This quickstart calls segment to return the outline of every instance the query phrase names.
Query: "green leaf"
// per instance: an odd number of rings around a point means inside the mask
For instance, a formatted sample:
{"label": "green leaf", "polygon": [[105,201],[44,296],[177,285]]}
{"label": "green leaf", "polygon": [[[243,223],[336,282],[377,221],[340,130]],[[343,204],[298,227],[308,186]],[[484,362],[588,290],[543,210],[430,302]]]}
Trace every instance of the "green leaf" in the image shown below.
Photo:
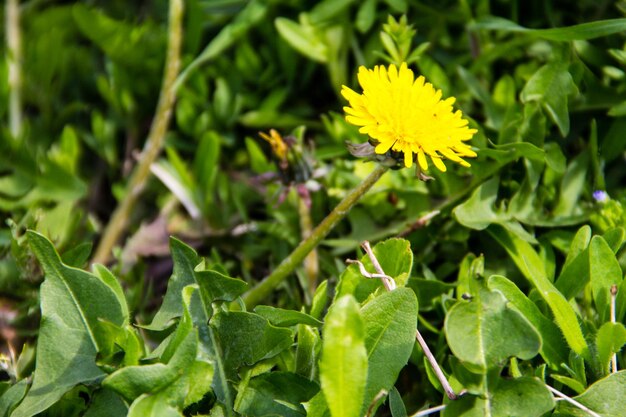
{"label": "green leaf", "polygon": [[150,394],[154,401],[159,397],[164,399],[167,404],[180,410],[193,403],[199,401],[210,388],[213,377],[213,366],[206,361],[197,359],[198,353],[198,330],[192,326],[192,318],[189,310],[193,294],[198,290],[196,286],[187,286],[182,290],[183,308],[183,317],[172,338],[165,341],[168,345],[163,351],[160,360],[166,362],[140,366],[129,366],[122,368],[110,375],[103,381],[103,385],[117,392],[129,401],[133,401],[131,408],[142,408],[146,405],[139,406],[134,403],[146,402],[144,395]]}
{"label": "green leaf", "polygon": [[389,393],[389,406],[392,416],[393,417],[407,417],[407,412],[403,401],[397,389],[394,386]]}
{"label": "green leaf", "polygon": [[[105,52],[108,57],[121,64],[138,67],[145,67],[149,62],[153,68],[163,60],[163,54],[164,38],[159,36],[156,28],[147,26],[135,27],[126,22],[114,20],[103,13],[79,3],[74,6],[72,10],[75,21],[82,32],[86,36]],[[151,53],[145,54],[138,54],[136,49],[141,46]]]}
{"label": "green leaf", "polygon": [[307,415],[301,403],[308,401],[319,391],[319,387],[316,383],[293,373],[279,371],[266,373],[251,379],[245,387],[237,396],[235,410],[242,415],[254,417],[261,417],[271,415],[286,417],[298,417]]}
{"label": "green leaf", "polygon": [[248,284],[240,279],[232,278],[214,270],[207,270],[205,271],[196,271],[195,276],[203,296],[203,300],[208,304],[218,301],[224,301],[228,302],[233,301],[247,290]]}
{"label": "green leaf", "polygon": [[91,253],[93,244],[90,242],[84,242],[78,245],[77,245],[68,251],[63,253],[61,257],[63,263],[69,266],[80,268],[84,266],[87,262]]}
{"label": "green leaf", "polygon": [[554,216],[571,216],[580,210],[579,205],[579,200],[585,186],[589,162],[589,157],[587,152],[583,152],[570,163],[562,180],[558,203],[553,212]]}
{"label": "green leaf", "polygon": [[178,77],[175,84],[177,90],[195,70],[205,63],[214,59],[219,56],[232,46],[252,28],[263,21],[267,13],[268,6],[264,2],[253,0],[248,2],[245,8],[237,15],[233,21],[222,28],[218,35],[213,38],[205,48],[182,72]]}
{"label": "green leaf", "polygon": [[[389,276],[395,279],[398,286],[403,286],[409,276],[413,262],[413,254],[410,247],[410,243],[405,239],[391,238],[377,244],[373,248],[373,252],[380,264],[384,272]],[[335,299],[348,294],[352,295],[360,302],[364,301],[369,295],[377,289],[383,287],[379,279],[372,279],[363,277],[360,273],[358,266],[353,264],[348,267],[341,275],[336,290]],[[360,259],[365,269],[372,274],[376,272],[367,254]]]}
{"label": "green leaf", "polygon": [[143,394],[139,399],[131,404],[129,410],[128,417],[183,417],[183,414],[168,404],[166,398],[159,396],[152,396],[148,394]]}
{"label": "green leaf", "polygon": [[318,327],[322,325],[322,322],[305,313],[268,306],[255,306],[254,312],[265,318],[274,325],[280,327],[288,327],[300,324],[304,324]]}
{"label": "green leaf", "polygon": [[557,62],[559,63],[550,63],[540,68],[528,81],[522,91],[520,97],[523,103],[534,101],[539,102],[559,129],[563,138],[568,134],[570,126],[568,107],[568,96],[572,94],[576,93],[577,89],[565,63]]}
{"label": "green leaf", "polygon": [[603,373],[608,374],[610,360],[612,355],[620,351],[624,344],[626,344],[626,329],[622,323],[615,323],[607,322],[601,326],[596,335],[596,344],[598,359],[602,367]]}
{"label": "green leaf", "polygon": [[302,324],[298,325],[296,350],[295,355],[295,373],[299,374],[312,380],[317,376],[317,362],[320,345],[320,338],[318,329]]}
{"label": "green leaf", "polygon": [[23,379],[16,383],[11,386],[5,391],[0,396],[0,416],[10,416],[12,411],[22,400],[26,394],[28,390],[28,379]]}
{"label": "green leaf", "polygon": [[469,228],[476,230],[483,230],[492,224],[499,224],[506,228],[528,242],[536,243],[535,238],[523,229],[521,225],[513,219],[510,213],[500,211],[496,212],[494,209],[497,197],[499,185],[499,177],[493,177],[479,186],[466,201],[454,208],[453,213],[459,223]]}
{"label": "green leaf", "polygon": [[[582,394],[573,398],[577,401],[589,408],[603,417],[622,417],[626,408],[626,398],[623,394],[626,383],[626,371],[615,372],[604,378],[597,381],[593,384]],[[588,413],[564,401],[558,403],[557,412],[577,417],[589,417]]]}
{"label": "green leaf", "polygon": [[527,319],[517,311],[508,307],[505,299],[500,292],[481,291],[480,296],[470,301],[459,301],[451,308],[446,317],[444,327],[449,346],[456,357],[467,363],[475,365],[480,369],[484,370],[504,365],[509,357],[515,356],[521,359],[531,359],[539,352],[541,344],[541,337]]}
{"label": "green leaf", "polygon": [[357,13],[355,24],[356,28],[362,33],[366,32],[371,28],[375,21],[376,15],[376,10],[377,0],[366,0],[362,2]]}
{"label": "green leaf", "polygon": [[329,281],[325,280],[320,283],[316,289],[311,303],[310,316],[316,319],[320,319],[323,312],[327,305],[329,299],[328,290],[328,282]]}
{"label": "green leaf", "polygon": [[550,367],[554,369],[559,369],[562,363],[567,363],[567,347],[562,338],[559,329],[553,321],[543,315],[537,305],[530,300],[513,282],[502,276],[493,275],[488,279],[488,287],[492,290],[496,290],[502,293],[507,300],[529,321],[540,334],[542,341],[540,353]]}
{"label": "green leaf", "polygon": [[555,284],[556,288],[563,294],[566,299],[571,299],[580,293],[590,280],[589,259],[589,252],[588,248],[592,233],[590,226],[584,226],[579,229],[571,243],[568,253],[561,272]]}
{"label": "green leaf", "polygon": [[541,381],[535,378],[527,377],[522,377],[511,380],[499,379],[495,385],[487,394],[487,399],[471,395],[465,396],[456,401],[451,402],[447,405],[442,414],[443,417],[463,416],[508,417],[540,417],[555,407],[555,402],[551,393]]}
{"label": "green leaf", "polygon": [[161,330],[171,325],[171,320],[180,317],[183,313],[183,306],[181,298],[182,289],[186,286],[196,283],[194,276],[194,269],[200,261],[196,252],[192,248],[175,238],[170,238],[170,248],[174,265],[173,273],[168,282],[168,286],[166,294],[160,309],[156,314],[151,324],[146,328],[157,330]]}
{"label": "green leaf", "polygon": [[342,13],[356,1],[354,0],[322,0],[317,3],[309,13],[309,17],[312,23],[317,24],[334,18],[338,15]]}
{"label": "green leaf", "polygon": [[109,389],[103,388],[95,392],[91,399],[89,408],[83,417],[126,417],[128,413],[128,407],[119,395]]}
{"label": "green leaf", "polygon": [[626,230],[622,227],[617,227],[607,231],[603,236],[604,240],[606,241],[616,255],[626,239]]}
{"label": "green leaf", "polygon": [[317,34],[315,28],[305,22],[297,23],[284,17],[280,17],[275,20],[275,26],[282,38],[286,41],[295,49],[299,52],[312,60],[325,64],[328,60],[328,47],[320,38]]}
{"label": "green leaf", "polygon": [[363,403],[368,371],[368,365],[367,352],[365,344],[365,325],[359,309],[359,305],[352,296],[348,295],[338,299],[330,308],[325,320],[323,335],[322,356],[320,362],[320,378],[322,390],[332,417],[360,417]]}
{"label": "green leaf", "polygon": [[571,349],[580,356],[589,359],[589,350],[576,315],[572,307],[563,296],[546,277],[542,262],[538,255],[528,243],[518,238],[502,228],[492,226],[487,230],[491,235],[507,252],[523,275],[530,281],[549,306],[559,327]]}
{"label": "green leaf", "polygon": [[626,18],[601,20],[567,27],[544,29],[530,29],[519,25],[512,21],[500,17],[488,16],[477,20],[471,27],[476,29],[497,30],[522,33],[531,36],[550,40],[567,42],[577,40],[587,40],[622,32],[626,30]]}
{"label": "green leaf", "polygon": [[420,311],[427,311],[433,309],[438,302],[440,296],[447,293],[456,288],[456,284],[447,283],[434,279],[425,279],[410,277],[407,283],[407,287],[411,288],[416,294]]}
{"label": "green leaf", "polygon": [[602,321],[608,318],[611,297],[610,292],[613,285],[619,286],[622,281],[622,271],[619,263],[610,247],[601,236],[594,236],[589,246],[589,263],[590,279],[593,297],[597,311]]}
{"label": "green leaf", "polygon": [[214,327],[224,356],[224,365],[228,376],[233,378],[238,367],[245,365],[252,365],[261,360],[275,356],[291,345],[293,341],[292,333],[289,329],[279,328],[272,325],[264,318],[258,315],[246,312],[231,312],[221,311],[212,318],[211,323]]}
{"label": "green leaf", "polygon": [[499,185],[499,178],[495,177],[486,181],[472,193],[471,197],[461,204],[454,208],[453,213],[457,220],[463,225],[472,229],[479,230],[483,230],[493,223],[499,221],[499,216],[493,210],[497,197]]}
{"label": "green leaf", "polygon": [[398,288],[392,291],[384,293],[366,304],[362,309],[361,313],[365,326],[365,341],[368,357],[368,372],[364,400],[364,412],[379,392],[383,389],[388,392],[394,385],[402,368],[406,365],[415,343],[415,335],[417,327],[418,304],[414,292],[408,288]]}
{"label": "green leaf", "polygon": [[125,321],[122,307],[114,290],[96,275],[64,265],[52,245],[44,236],[32,231],[27,231],[28,240],[44,271],[46,278],[41,287],[41,303],[42,317],[37,348],[37,365],[33,379],[33,384],[28,394],[12,415],[18,417],[29,417],[44,410],[60,399],[62,395],[78,384],[92,382],[105,375],[96,365],[96,355],[100,347],[108,345],[107,334],[100,325],[100,320],[107,320],[122,327]]}

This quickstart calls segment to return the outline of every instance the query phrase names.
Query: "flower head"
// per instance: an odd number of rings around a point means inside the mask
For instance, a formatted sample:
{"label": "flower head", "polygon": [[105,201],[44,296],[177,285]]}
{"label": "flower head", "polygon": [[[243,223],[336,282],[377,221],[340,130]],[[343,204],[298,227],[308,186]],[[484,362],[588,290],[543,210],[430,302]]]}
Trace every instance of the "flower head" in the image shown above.
{"label": "flower head", "polygon": [[441,159],[446,158],[467,167],[471,165],[462,157],[475,157],[476,153],[465,143],[478,131],[468,127],[468,121],[462,118],[461,110],[453,111],[452,106],[456,99],[452,97],[442,100],[442,90],[437,90],[421,76],[415,79],[413,71],[406,66],[403,62],[399,69],[393,64],[388,67],[376,66],[373,70],[359,67],[358,79],[364,93],[360,94],[343,85],[342,94],[351,105],[344,107],[347,122],[360,127],[359,132],[370,136],[377,154],[386,154],[389,150],[403,153],[405,167],[411,167],[416,155],[419,166],[424,171],[428,169],[427,155],[439,170],[445,171],[446,167]]}

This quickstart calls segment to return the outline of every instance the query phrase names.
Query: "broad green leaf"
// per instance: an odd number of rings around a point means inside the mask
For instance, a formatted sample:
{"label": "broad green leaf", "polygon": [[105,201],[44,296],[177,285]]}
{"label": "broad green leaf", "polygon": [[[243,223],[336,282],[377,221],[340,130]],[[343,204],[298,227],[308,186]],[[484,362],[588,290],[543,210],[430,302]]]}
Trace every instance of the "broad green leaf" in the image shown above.
{"label": "broad green leaf", "polygon": [[268,7],[264,2],[256,0],[251,0],[242,11],[238,13],[234,20],[222,28],[218,35],[209,42],[205,48],[182,72],[178,77],[175,84],[176,90],[184,83],[191,73],[205,63],[214,59],[220,55],[234,44],[252,28],[264,20]]}
{"label": "broad green leaf", "polygon": [[392,291],[384,293],[366,304],[362,309],[361,313],[365,326],[365,341],[368,357],[368,372],[364,400],[364,411],[382,389],[389,391],[395,383],[401,370],[407,363],[415,342],[415,335],[417,327],[418,304],[414,292],[408,288],[398,288]]}
{"label": "broad green leaf", "polygon": [[359,309],[359,305],[351,295],[347,295],[338,299],[330,308],[325,320],[323,331],[322,355],[319,366],[321,386],[332,417],[360,417],[363,403],[368,371],[368,361],[365,343],[365,325]]}
{"label": "broad green leaf", "polygon": [[515,356],[521,359],[531,359],[539,352],[541,345],[541,337],[527,319],[517,311],[508,307],[505,299],[500,292],[481,291],[479,298],[469,301],[459,301],[448,312],[444,325],[447,340],[450,348],[456,357],[463,361],[476,366],[484,370],[504,365],[509,357]]}
{"label": "broad green leaf", "polygon": [[555,407],[555,402],[552,395],[541,381],[535,378],[527,377],[521,377],[513,380],[499,379],[493,388],[490,388],[486,398],[469,395],[463,396],[458,400],[448,403],[442,413],[442,417],[470,416],[483,417],[539,417],[544,415]]}
{"label": "broad green leaf", "polygon": [[84,266],[88,260],[92,250],[92,246],[93,246],[91,242],[84,242],[63,253],[61,256],[62,261],[65,265],[73,267],[80,268]]}
{"label": "broad green leaf", "polygon": [[359,32],[364,33],[368,31],[371,28],[375,21],[376,15],[376,10],[377,0],[365,0],[360,6],[356,16],[355,25]]}
{"label": "broad green leaf", "polygon": [[247,290],[248,284],[240,279],[232,278],[214,270],[208,270],[204,271],[196,271],[195,274],[204,302],[208,304],[218,301],[233,301]]}
{"label": "broad green leaf", "polygon": [[609,363],[612,355],[620,351],[624,344],[626,344],[626,329],[622,323],[615,323],[607,322],[601,326],[596,335],[596,344],[598,359],[605,374],[609,372]]}
{"label": "broad green leaf", "polygon": [[577,213],[579,204],[578,202],[586,184],[586,178],[589,162],[589,156],[587,152],[583,152],[569,164],[561,182],[561,186],[559,200],[553,212],[554,216],[571,216]]}
{"label": "broad green leaf", "polygon": [[28,379],[22,379],[22,380],[14,384],[4,391],[0,396],[0,416],[7,416],[11,415],[11,411],[20,403],[26,394],[28,389]]}
{"label": "broad green leaf", "polygon": [[496,202],[499,184],[499,177],[494,177],[484,183],[473,192],[470,198],[466,201],[454,208],[453,212],[457,220],[464,226],[477,230],[483,230],[488,227],[491,223],[498,222],[499,216],[493,211],[493,207]]}
{"label": "broad green leaf", "polygon": [[611,297],[610,292],[612,284],[618,286],[622,283],[622,271],[619,263],[612,250],[603,238],[599,236],[594,236],[589,246],[589,263],[590,279],[593,297],[597,311],[602,321],[608,318]]}
{"label": "broad green leaf", "polygon": [[322,322],[305,313],[268,306],[258,306],[254,308],[254,312],[265,318],[274,325],[280,327],[287,327],[299,324],[304,324],[317,327],[322,325]]}
{"label": "broad green leaf", "polygon": [[112,289],[115,294],[117,298],[118,303],[121,307],[125,325],[129,325],[129,314],[128,305],[125,297],[123,288],[117,278],[113,275],[111,271],[104,266],[96,263],[93,267],[93,273],[96,275]]}
{"label": "broad green leaf", "polygon": [[162,330],[171,325],[173,319],[182,316],[184,308],[182,301],[181,294],[184,287],[188,285],[197,284],[194,272],[195,267],[200,263],[200,259],[195,251],[190,247],[181,241],[172,237],[170,240],[170,249],[174,265],[172,275],[169,280],[166,294],[159,310],[154,317],[151,324],[145,327],[152,330]]}
{"label": "broad green leaf", "polygon": [[237,368],[244,365],[252,365],[261,360],[275,356],[291,345],[293,341],[292,332],[288,329],[275,327],[264,318],[258,315],[246,312],[233,312],[221,311],[212,318],[211,324],[215,329],[224,357],[224,364],[227,375],[232,378],[236,373]]}
{"label": "broad green leaf", "polygon": [[235,404],[235,411],[245,416],[260,417],[271,415],[286,417],[292,417],[307,416],[306,412],[301,403],[308,401],[319,391],[319,386],[314,382],[293,373],[277,371],[262,374],[253,378],[245,385],[245,389],[239,392]]}
{"label": "broad green leaf", "polygon": [[585,287],[590,280],[589,259],[589,252],[588,248],[592,233],[590,226],[583,226],[576,234],[571,244],[561,272],[555,284],[556,288],[561,292],[566,299],[570,299],[578,295]]}
{"label": "broad green leaf", "polygon": [[572,390],[578,394],[580,394],[585,391],[586,387],[578,380],[573,378],[555,374],[552,374],[551,377],[555,380],[572,389]]}
{"label": "broad green leaf", "polygon": [[554,322],[543,315],[537,305],[530,300],[513,282],[502,276],[493,275],[488,279],[488,287],[492,290],[500,291],[504,296],[534,327],[540,334],[542,341],[540,353],[550,367],[554,369],[559,368],[562,363],[567,363],[567,347],[561,336],[559,329]]}
{"label": "broad green leaf", "polygon": [[575,93],[577,90],[576,86],[568,70],[566,63],[549,63],[541,68],[529,79],[521,93],[520,97],[523,103],[534,101],[539,102],[559,129],[562,136],[565,137],[569,131],[570,125],[568,107],[568,96]]}
{"label": "broad green leaf", "polygon": [[295,373],[313,380],[317,374],[318,355],[320,346],[320,340],[319,331],[315,328],[302,324],[298,325],[296,350],[295,355]]}
{"label": "broad green leaf", "polygon": [[310,316],[318,320],[320,319],[323,312],[327,305],[329,299],[328,290],[328,282],[329,281],[325,280],[320,283],[316,289],[311,303]]}
{"label": "broad green leaf", "polygon": [[117,394],[109,389],[103,388],[95,392],[91,399],[89,408],[83,417],[126,417],[128,413],[128,407],[121,397]]}
{"label": "broad green leaf", "polygon": [[411,288],[416,294],[420,311],[427,311],[433,308],[438,302],[440,296],[447,293],[456,288],[455,284],[448,283],[433,279],[429,279],[415,278],[411,277],[407,283],[407,287]]}
{"label": "broad green leaf", "polygon": [[403,401],[397,389],[394,386],[389,393],[389,406],[392,416],[393,417],[407,417],[407,412]]}
{"label": "broad green leaf", "polygon": [[168,288],[160,309],[155,316],[151,324],[143,327],[153,330],[161,330],[170,325],[173,319],[181,316],[183,308],[180,296],[182,290],[185,286],[195,284],[199,287],[202,302],[197,306],[198,314],[208,320],[212,313],[211,303],[218,301],[233,301],[246,290],[248,286],[244,281],[225,276],[221,272],[213,270],[195,270],[201,260],[193,249],[173,236],[170,240],[170,246],[174,265],[174,269],[168,284]]}
{"label": "broad green leaf", "polygon": [[511,214],[500,211],[495,211],[494,207],[497,198],[499,185],[499,177],[494,177],[480,185],[465,202],[454,208],[453,213],[459,223],[469,228],[476,230],[483,230],[491,224],[499,224],[506,228],[528,242],[535,243],[536,241],[534,237],[524,230],[522,226],[512,218]]}
{"label": "broad green leaf", "polygon": [[314,25],[336,17],[343,12],[355,2],[355,0],[323,0],[318,2],[309,13],[309,18]]}
{"label": "broad green leaf", "polygon": [[626,240],[626,230],[622,227],[617,227],[607,231],[603,236],[604,240],[607,242],[616,255]]}
{"label": "broad green leaf", "polygon": [[152,396],[148,394],[143,394],[140,398],[131,404],[128,414],[128,417],[183,417],[183,414],[168,404],[166,398],[159,396]]}
{"label": "broad green leaf", "polygon": [[135,52],[138,46],[146,47],[150,52],[161,52],[164,41],[163,37],[158,36],[159,32],[153,27],[146,26],[134,27],[126,22],[114,20],[100,11],[86,7],[82,4],[76,4],[72,10],[74,18],[78,26],[85,35],[106,53],[109,58],[124,65],[139,66],[145,66],[145,60],[154,64],[159,63],[163,60],[163,55],[145,58],[146,54],[139,54]]}
{"label": "broad green leaf", "polygon": [[315,28],[308,23],[304,22],[298,23],[283,17],[279,17],[275,21],[276,28],[283,39],[299,52],[312,60],[325,64],[328,60],[328,48],[318,35]]}
{"label": "broad green leaf", "polygon": [[197,359],[198,355],[198,330],[192,326],[192,318],[189,310],[193,294],[199,289],[195,286],[188,286],[183,289],[181,297],[183,301],[183,317],[172,338],[164,341],[170,345],[163,351],[160,360],[166,362],[140,366],[129,366],[122,368],[110,375],[104,380],[103,385],[119,393],[129,401],[132,401],[131,410],[138,407],[142,409],[145,405],[136,405],[140,403],[148,403],[144,396],[149,393],[152,401],[157,401],[161,398],[170,406],[181,410],[193,403],[199,401],[210,388],[213,377],[213,366],[206,361]]}
{"label": "broad green leaf", "polygon": [[492,30],[499,30],[507,32],[517,32],[532,36],[555,41],[562,41],[587,40],[622,32],[626,30],[626,18],[601,20],[567,27],[544,29],[532,29],[521,26],[514,22],[500,17],[488,16],[478,19],[472,26],[472,28]]}
{"label": "broad green leaf", "polygon": [[530,244],[518,238],[509,232],[502,228],[491,226],[488,231],[491,235],[507,252],[523,275],[530,281],[551,309],[557,324],[571,349],[580,356],[589,359],[589,350],[581,329],[575,312],[572,307],[564,297],[547,278],[541,260]]}
{"label": "broad green leaf", "polygon": [[[591,385],[584,393],[574,398],[577,401],[589,408],[603,417],[622,417],[626,408],[626,396],[623,395],[626,384],[626,371],[615,372]],[[564,401],[558,403],[557,412],[577,417],[589,417],[588,413],[575,407]]]}
{"label": "broad green leaf", "polygon": [[105,375],[96,365],[96,355],[100,347],[108,345],[107,334],[102,328],[99,321],[106,320],[122,327],[125,321],[123,310],[115,291],[105,281],[90,273],[64,265],[50,242],[44,236],[32,231],[28,231],[28,240],[44,271],[46,278],[41,287],[41,300],[42,320],[39,333],[37,352],[37,365],[33,379],[33,384],[28,394],[12,415],[18,417],[29,417],[46,409],[77,384],[91,382]]}
{"label": "broad green leaf", "polygon": [[303,404],[307,412],[307,417],[331,417],[330,411],[326,402],[324,395],[324,393],[320,390],[311,400]]}
{"label": "broad green leaf", "polygon": [[[373,247],[373,251],[383,270],[387,275],[395,279],[398,286],[403,286],[409,276],[413,262],[413,254],[410,247],[410,243],[405,239],[392,238],[379,243]],[[352,295],[360,302],[364,301],[369,295],[377,289],[383,287],[379,279],[366,278],[362,276],[357,265],[352,264],[340,276],[339,283],[336,290],[335,299],[348,294]],[[365,269],[370,273],[376,273],[369,257],[366,253],[361,259]]]}

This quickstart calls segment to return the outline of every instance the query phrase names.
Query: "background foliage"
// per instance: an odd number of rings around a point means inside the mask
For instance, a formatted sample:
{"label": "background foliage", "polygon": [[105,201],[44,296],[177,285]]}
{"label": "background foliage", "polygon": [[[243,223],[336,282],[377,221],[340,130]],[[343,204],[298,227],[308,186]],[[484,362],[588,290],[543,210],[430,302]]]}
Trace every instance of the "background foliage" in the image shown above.
{"label": "background foliage", "polygon": [[[185,0],[181,74],[177,80],[177,98],[163,148],[108,265],[90,265],[91,252],[125,193],[128,179],[141,156],[159,98],[168,39],[168,1],[43,1],[20,1],[22,52],[19,115],[10,105],[16,90],[8,83],[13,51],[4,42],[0,64],[0,285],[3,350],[0,415],[93,416],[268,415],[361,416],[368,412],[397,417],[446,402],[443,416],[589,415],[568,403],[554,401],[550,385],[605,416],[618,416],[624,409],[625,372],[612,372],[611,357],[626,341],[625,235],[626,219],[626,63],[624,1],[500,1],[334,0]],[[244,312],[238,298],[273,269],[373,167],[350,156],[343,143],[366,140],[343,120],[340,85],[356,86],[356,67],[405,61],[456,102],[479,132],[471,142],[479,154],[469,170],[454,166],[445,173],[430,172],[435,181],[419,182],[410,169],[388,172],[308,260],[261,305]],[[400,288],[386,294],[378,281],[364,279],[355,265],[346,268],[345,257],[361,258],[360,241],[380,242],[374,249],[386,273],[396,279]],[[257,135],[272,128],[295,138],[300,156],[286,175],[278,168],[270,146]],[[448,402],[413,338],[418,326],[456,389],[468,391],[460,400]],[[611,286],[617,286],[615,320],[611,319]],[[374,400],[382,388],[390,395]]]}

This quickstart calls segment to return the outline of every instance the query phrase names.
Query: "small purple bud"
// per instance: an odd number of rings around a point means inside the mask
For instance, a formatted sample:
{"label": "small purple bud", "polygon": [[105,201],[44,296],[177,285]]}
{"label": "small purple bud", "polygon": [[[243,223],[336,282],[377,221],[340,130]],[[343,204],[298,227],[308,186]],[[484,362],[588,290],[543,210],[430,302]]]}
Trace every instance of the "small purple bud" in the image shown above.
{"label": "small purple bud", "polygon": [[601,190],[597,190],[593,192],[593,197],[597,202],[602,203],[606,202],[609,198],[608,194],[605,191]]}

